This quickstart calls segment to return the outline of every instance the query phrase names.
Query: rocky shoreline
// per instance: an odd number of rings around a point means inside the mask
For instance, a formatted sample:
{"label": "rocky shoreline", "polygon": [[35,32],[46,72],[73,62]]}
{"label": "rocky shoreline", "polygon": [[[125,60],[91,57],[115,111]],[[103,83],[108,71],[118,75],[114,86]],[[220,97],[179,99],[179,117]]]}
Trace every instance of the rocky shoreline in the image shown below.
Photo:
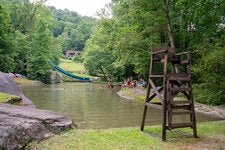
{"label": "rocky shoreline", "polygon": [[46,138],[48,138],[54,134],[73,128],[75,124],[72,120],[62,115],[52,111],[38,109],[29,107],[19,106],[7,104],[0,104],[0,148],[1,150],[8,149],[6,150],[23,149],[29,142],[36,141],[40,141]]}
{"label": "rocky shoreline", "polygon": [[24,94],[20,88],[9,75],[10,74],[0,72],[0,92],[12,94],[19,97],[15,99],[10,99],[9,102],[13,102],[21,100],[23,106],[12,105],[3,103],[0,103],[0,150],[11,150],[18,149],[16,150],[23,149],[30,142],[35,141],[39,141],[49,137],[53,134],[55,134],[75,127],[75,123],[71,119],[53,111],[45,110],[41,110],[36,108],[32,101],[29,100]]}
{"label": "rocky shoreline", "polygon": [[[198,112],[213,116],[215,116],[222,120],[225,120],[225,107],[214,106],[210,106],[196,102],[195,103],[195,111]],[[130,93],[135,94],[147,95],[146,94],[146,89],[140,88],[131,88],[129,89]],[[125,93],[123,89],[122,89],[118,92],[117,93],[119,96],[129,100],[135,100],[135,97],[131,95]],[[159,107],[157,106],[151,105],[154,107]]]}
{"label": "rocky shoreline", "polygon": [[195,103],[195,111],[203,113],[209,115],[216,116],[221,119],[224,120],[225,120],[225,109],[224,107],[214,106],[210,106],[196,102]]}

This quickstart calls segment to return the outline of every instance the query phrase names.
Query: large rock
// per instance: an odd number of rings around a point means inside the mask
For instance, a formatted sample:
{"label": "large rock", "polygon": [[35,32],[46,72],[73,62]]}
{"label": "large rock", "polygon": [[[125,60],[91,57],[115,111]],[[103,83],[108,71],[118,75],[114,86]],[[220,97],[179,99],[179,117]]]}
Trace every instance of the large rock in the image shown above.
{"label": "large rock", "polygon": [[31,101],[25,96],[23,92],[15,82],[9,74],[7,73],[0,72],[0,92],[3,92],[12,94],[17,95],[21,97],[24,105],[27,106],[31,107],[35,107],[35,106],[32,101]]}
{"label": "large rock", "polygon": [[63,81],[63,76],[56,71],[53,71],[52,69],[51,74],[51,83],[53,84],[58,83],[62,83]]}
{"label": "large rock", "polygon": [[14,150],[22,149],[30,142],[34,140],[37,141],[47,138],[53,134],[69,129],[73,128],[75,124],[72,120],[64,116],[52,111],[36,109],[34,104],[23,94],[23,92],[10,76],[10,75],[6,73],[0,72],[0,92],[10,93],[21,97],[24,105],[29,107],[20,106],[5,104],[0,104],[0,150]]}
{"label": "large rock", "polygon": [[6,104],[0,104],[0,149],[3,150],[5,149],[10,150],[15,150],[24,148],[25,145],[33,140],[38,141],[48,137],[55,133],[61,132],[61,131],[73,128],[74,126],[74,122],[70,119],[66,118],[66,117],[55,112],[46,110],[40,110],[35,108],[19,106]]}

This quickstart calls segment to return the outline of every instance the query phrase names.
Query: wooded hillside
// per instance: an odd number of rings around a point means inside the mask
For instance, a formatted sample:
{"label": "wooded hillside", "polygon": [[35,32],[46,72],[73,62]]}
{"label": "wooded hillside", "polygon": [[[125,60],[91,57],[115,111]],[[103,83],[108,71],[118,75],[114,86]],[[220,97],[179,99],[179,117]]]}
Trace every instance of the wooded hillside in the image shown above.
{"label": "wooded hillside", "polygon": [[83,50],[86,41],[90,36],[95,26],[96,19],[94,18],[81,16],[75,12],[72,12],[68,10],[58,10],[53,7],[48,7],[44,5],[46,0],[38,0],[34,1],[24,0],[0,0],[0,67],[0,71],[18,73],[24,75],[31,79],[39,80],[46,83],[50,83],[50,60],[58,63],[63,51],[68,50]]}

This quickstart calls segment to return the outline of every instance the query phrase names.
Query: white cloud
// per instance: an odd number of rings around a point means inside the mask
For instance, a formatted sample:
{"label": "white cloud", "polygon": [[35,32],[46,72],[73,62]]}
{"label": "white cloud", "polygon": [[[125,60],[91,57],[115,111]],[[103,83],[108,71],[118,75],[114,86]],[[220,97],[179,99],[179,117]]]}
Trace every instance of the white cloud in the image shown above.
{"label": "white cloud", "polygon": [[46,4],[50,6],[53,6],[57,8],[58,9],[66,9],[74,11],[84,16],[96,16],[96,12],[98,11],[106,5],[104,4],[107,4],[111,2],[111,0],[48,0]]}

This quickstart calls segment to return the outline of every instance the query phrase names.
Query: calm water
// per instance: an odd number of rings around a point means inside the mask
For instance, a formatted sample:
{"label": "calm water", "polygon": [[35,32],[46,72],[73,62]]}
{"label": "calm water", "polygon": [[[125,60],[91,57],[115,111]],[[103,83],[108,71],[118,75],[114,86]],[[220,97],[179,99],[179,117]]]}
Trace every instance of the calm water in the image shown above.
{"label": "calm water", "polygon": [[[65,83],[49,85],[39,86],[23,86],[22,88],[26,96],[32,100],[36,106],[40,109],[44,109],[53,110],[73,119],[78,126],[78,128],[85,129],[102,129],[106,128],[129,127],[139,127],[141,123],[142,116],[144,103],[140,102],[136,102],[119,97],[116,93],[120,87],[117,87],[112,89],[108,88],[103,84],[87,83],[73,82],[71,83]],[[153,108],[149,108],[147,114],[146,125],[154,125],[162,123],[162,114],[161,109]],[[198,113],[196,115],[198,122],[213,120],[217,120],[218,119]],[[183,117],[177,118],[177,122],[182,119],[183,120],[188,119]]]}

